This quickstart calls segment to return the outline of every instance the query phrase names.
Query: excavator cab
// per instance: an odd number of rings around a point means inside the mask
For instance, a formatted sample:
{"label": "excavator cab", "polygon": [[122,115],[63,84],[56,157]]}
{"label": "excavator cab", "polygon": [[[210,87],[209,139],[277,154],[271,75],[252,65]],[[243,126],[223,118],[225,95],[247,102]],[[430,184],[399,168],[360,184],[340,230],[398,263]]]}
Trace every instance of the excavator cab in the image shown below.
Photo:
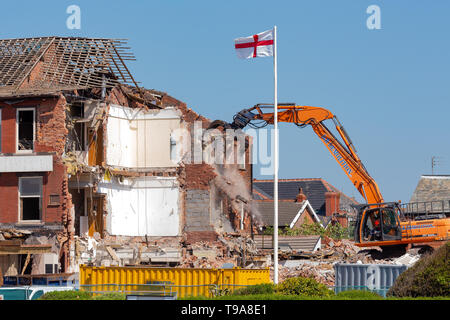
{"label": "excavator cab", "polygon": [[355,242],[360,243],[381,242],[386,241],[401,240],[402,236],[399,216],[400,210],[397,203],[391,203],[393,204],[373,205],[362,205],[358,206],[359,210],[357,224],[355,230]]}

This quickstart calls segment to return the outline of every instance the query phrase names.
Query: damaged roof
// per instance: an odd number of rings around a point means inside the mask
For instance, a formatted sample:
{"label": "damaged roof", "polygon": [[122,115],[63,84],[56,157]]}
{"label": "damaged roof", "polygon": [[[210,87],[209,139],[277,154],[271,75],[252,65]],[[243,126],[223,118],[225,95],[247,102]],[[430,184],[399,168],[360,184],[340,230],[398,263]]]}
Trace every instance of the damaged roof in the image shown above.
{"label": "damaged roof", "polygon": [[[311,205],[317,214],[322,216],[326,216],[325,197],[325,192],[337,192],[341,194],[340,204],[342,208],[350,210],[351,204],[358,204],[354,199],[349,197],[342,193],[336,188],[326,181],[320,178],[307,178],[303,179],[279,179],[279,200],[295,200],[301,187]],[[273,180],[255,180],[253,182],[253,198],[256,200],[273,200],[274,188],[274,184]]]}
{"label": "damaged roof", "polygon": [[6,96],[35,93],[52,92],[59,90],[71,90],[103,87],[110,88],[120,83],[137,85],[133,77],[126,66],[125,61],[135,60],[124,39],[83,38],[75,37],[48,37],[13,39],[0,39],[0,96]]}

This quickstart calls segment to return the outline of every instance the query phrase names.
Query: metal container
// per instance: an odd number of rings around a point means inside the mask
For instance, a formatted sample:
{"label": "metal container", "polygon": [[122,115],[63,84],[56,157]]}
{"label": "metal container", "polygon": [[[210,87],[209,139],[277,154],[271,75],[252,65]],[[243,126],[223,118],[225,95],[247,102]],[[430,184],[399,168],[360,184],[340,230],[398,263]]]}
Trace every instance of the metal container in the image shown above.
{"label": "metal container", "polygon": [[348,290],[369,290],[377,293],[385,297],[388,290],[392,286],[399,275],[407,269],[406,265],[371,264],[370,264],[334,264],[335,276],[335,292],[337,293]]}
{"label": "metal container", "polygon": [[158,293],[162,295],[170,295],[177,293],[178,297],[193,296],[203,295],[204,296],[211,296],[212,292],[216,292],[227,289],[231,291],[237,288],[252,285],[271,282],[270,277],[269,269],[243,269],[239,268],[227,269],[174,268],[128,267],[94,267],[81,265],[79,275],[80,290],[92,291],[94,294],[114,291],[115,292],[122,292],[126,294],[133,294]]}

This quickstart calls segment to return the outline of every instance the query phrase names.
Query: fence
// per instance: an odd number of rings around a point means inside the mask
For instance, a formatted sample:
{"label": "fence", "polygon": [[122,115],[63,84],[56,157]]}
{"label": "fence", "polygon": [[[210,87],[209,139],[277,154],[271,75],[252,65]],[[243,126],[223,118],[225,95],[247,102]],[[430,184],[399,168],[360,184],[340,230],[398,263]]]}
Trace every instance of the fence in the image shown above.
{"label": "fence", "polygon": [[81,265],[79,276],[80,290],[90,291],[95,294],[109,292],[121,292],[127,294],[144,294],[166,296],[177,294],[178,297],[195,296],[203,295],[208,297],[219,293],[223,290],[232,291],[240,287],[264,283],[271,283],[269,269],[242,269],[238,268],[228,269],[219,269],[163,268],[135,267],[93,267]]}
{"label": "fence", "polygon": [[432,219],[436,215],[441,215],[446,216],[450,215],[450,200],[435,200],[437,201],[418,202],[406,203],[400,205],[402,213],[409,218],[414,218],[418,216],[426,217],[431,216]]}
{"label": "fence", "polygon": [[388,290],[394,283],[396,279],[401,273],[407,269],[407,265],[392,265],[370,264],[335,264],[334,268],[335,272],[335,292],[337,293],[348,290],[369,290],[377,293],[385,297]]}

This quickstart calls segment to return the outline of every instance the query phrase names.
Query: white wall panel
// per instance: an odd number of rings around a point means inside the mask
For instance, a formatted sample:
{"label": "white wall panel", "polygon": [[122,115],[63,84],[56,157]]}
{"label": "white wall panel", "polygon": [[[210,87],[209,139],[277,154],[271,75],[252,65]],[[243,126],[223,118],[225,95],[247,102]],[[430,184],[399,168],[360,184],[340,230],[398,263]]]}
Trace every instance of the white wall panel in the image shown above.
{"label": "white wall panel", "polygon": [[108,165],[135,168],[168,167],[173,167],[178,165],[170,160],[170,137],[172,132],[180,127],[181,123],[180,113],[178,110],[170,108],[169,109],[145,111],[141,109],[134,109],[121,106],[111,105],[110,107],[107,128],[107,150],[106,161]]}
{"label": "white wall panel", "polygon": [[179,192],[177,182],[175,178],[164,178],[147,177],[136,179],[127,179],[123,183],[113,182],[104,182],[99,184],[99,192],[107,194],[108,207],[107,224],[106,228],[109,233],[113,235],[134,236],[178,236],[180,228],[180,217],[178,207]]}

